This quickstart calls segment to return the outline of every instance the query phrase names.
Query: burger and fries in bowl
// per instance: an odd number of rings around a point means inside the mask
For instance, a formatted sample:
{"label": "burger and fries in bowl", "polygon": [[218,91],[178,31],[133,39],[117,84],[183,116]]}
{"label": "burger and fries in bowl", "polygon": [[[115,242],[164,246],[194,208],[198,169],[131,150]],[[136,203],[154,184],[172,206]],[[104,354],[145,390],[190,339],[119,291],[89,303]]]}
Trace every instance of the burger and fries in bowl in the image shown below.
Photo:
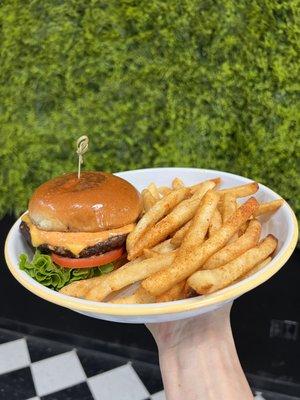
{"label": "burger and fries in bowl", "polygon": [[22,215],[9,232],[5,247],[5,255],[10,271],[21,284],[37,295],[47,300],[93,317],[122,322],[160,322],[184,318],[211,311],[232,300],[267,280],[281,268],[290,256],[297,242],[298,231],[296,217],[287,203],[275,193],[265,186],[236,175],[218,171],[188,168],[155,168],[124,172],[113,175],[102,172],[83,172],[79,179],[75,173],[66,174],[48,181],[37,188],[29,202],[28,211]]}

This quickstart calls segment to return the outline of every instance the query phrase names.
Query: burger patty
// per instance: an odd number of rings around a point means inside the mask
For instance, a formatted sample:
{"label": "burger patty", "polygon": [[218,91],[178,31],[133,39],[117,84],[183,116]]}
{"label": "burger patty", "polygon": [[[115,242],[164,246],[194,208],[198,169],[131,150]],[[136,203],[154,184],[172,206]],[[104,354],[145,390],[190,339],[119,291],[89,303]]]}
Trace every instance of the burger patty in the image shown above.
{"label": "burger patty", "polygon": [[[97,243],[96,245],[87,247],[82,250],[79,254],[79,258],[89,257],[91,256],[103,254],[116,248],[122,247],[125,243],[127,234],[123,234],[114,236],[102,242]],[[76,258],[76,256],[69,250],[65,248],[57,246],[52,246],[45,243],[37,247],[42,253],[50,253],[52,252],[62,256]],[[28,225],[25,221],[22,221],[19,228],[24,237],[29,244],[33,247],[30,233],[30,229]]]}

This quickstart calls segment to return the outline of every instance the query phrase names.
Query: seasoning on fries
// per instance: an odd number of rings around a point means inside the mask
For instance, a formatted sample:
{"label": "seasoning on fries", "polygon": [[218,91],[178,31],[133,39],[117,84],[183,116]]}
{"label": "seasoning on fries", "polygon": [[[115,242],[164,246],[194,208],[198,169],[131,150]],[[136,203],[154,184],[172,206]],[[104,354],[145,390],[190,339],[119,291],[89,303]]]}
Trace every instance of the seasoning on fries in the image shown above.
{"label": "seasoning on fries", "polygon": [[183,248],[180,247],[173,263],[170,267],[166,268],[161,271],[154,274],[142,282],[143,287],[152,294],[157,296],[168,290],[174,285],[187,278],[203,266],[206,260],[225,245],[232,236],[237,232],[241,225],[249,219],[258,207],[258,201],[254,198],[250,198],[247,202],[240,207],[222,226],[218,232],[213,237],[209,238],[199,246],[186,242]]}
{"label": "seasoning on fries", "polygon": [[[178,229],[191,219],[192,219],[202,199],[208,190],[212,189],[215,185],[214,182],[205,182],[194,194],[192,197],[181,202],[168,214],[162,219],[156,223],[155,223],[150,210],[148,214],[147,225],[144,231],[146,231],[144,235],[140,235],[133,248],[132,243],[131,243],[135,234],[135,230],[128,235],[127,245],[128,253],[128,259],[131,260],[142,254],[143,249],[152,247],[165,240],[170,234]],[[159,203],[171,196],[171,193],[156,204],[152,209],[158,208]],[[144,218],[146,220],[147,215],[146,213],[138,223],[137,228],[141,222]],[[178,191],[189,190],[182,187],[182,189],[178,189]],[[160,215],[164,216],[165,214],[162,209]]]}
{"label": "seasoning on fries", "polygon": [[191,224],[191,220],[189,221],[179,229],[178,229],[172,237],[171,239],[171,243],[176,246],[179,246],[182,242],[182,241],[186,234],[189,229],[189,228]]}
{"label": "seasoning on fries", "polygon": [[185,295],[184,289],[186,282],[187,281],[182,281],[174,286],[166,292],[156,298],[156,302],[167,302],[171,301],[180,300],[186,298],[186,293]]}
{"label": "seasoning on fries", "polygon": [[[137,282],[170,265],[173,261],[176,255],[172,253],[159,254],[158,256],[139,261],[134,261],[123,266],[109,274],[90,279],[92,280],[74,282],[63,288],[61,292],[72,296],[85,298],[90,300],[101,301],[106,297],[113,292],[121,289],[133,283]],[[86,284],[79,284],[83,282]]]}
{"label": "seasoning on fries", "polygon": [[181,188],[171,192],[166,196],[155,203],[153,207],[148,210],[138,222],[134,230],[128,235],[127,240],[127,249],[130,256],[130,252],[133,251],[133,246],[146,230],[150,228],[155,225],[159,220],[165,216],[177,205],[186,197],[189,192],[189,188]]}
{"label": "seasoning on fries", "polygon": [[258,191],[259,187],[258,183],[257,182],[253,182],[248,184],[225,189],[223,189],[219,191],[221,195],[224,195],[228,193],[232,194],[236,197],[246,197],[254,194]]}
{"label": "seasoning on fries", "polygon": [[257,244],[259,240],[261,232],[261,225],[259,221],[252,219],[245,233],[236,240],[228,244],[220,250],[212,255],[206,262],[203,267],[203,269],[214,269],[226,264],[227,263],[242,254],[249,249]]}
{"label": "seasoning on fries", "polygon": [[[241,204],[237,204],[237,199],[250,196],[257,192],[259,185],[255,182],[219,190],[220,178],[211,179],[188,186],[177,176],[171,183],[170,187],[158,186],[153,182],[142,191],[144,213],[133,230],[127,237],[127,257],[130,261],[109,274],[72,283],[61,289],[62,293],[91,300],[104,301],[108,297],[109,301],[116,304],[139,304],[180,300],[193,296],[212,293],[249,276],[266,266],[277,247],[277,239],[271,234],[261,239],[263,220],[259,220],[259,216],[277,211],[284,203],[282,199],[260,204],[253,196]],[[135,282],[138,286],[134,293],[121,297],[122,289]]]}
{"label": "seasoning on fries", "polygon": [[256,264],[261,262],[274,252],[277,246],[277,240],[273,235],[269,235],[257,245],[251,249],[250,249],[236,259],[219,268],[212,270],[201,270],[192,275],[188,280],[188,284],[199,294],[205,294],[214,292],[227,286],[241,276],[249,272]]}
{"label": "seasoning on fries", "polygon": [[209,237],[211,237],[221,228],[222,224],[222,217],[220,212],[217,207],[211,219],[209,229]]}
{"label": "seasoning on fries", "polygon": [[284,204],[284,200],[283,199],[279,199],[269,202],[265,203],[261,203],[258,209],[254,215],[254,216],[258,216],[264,214],[274,212],[278,209]]}

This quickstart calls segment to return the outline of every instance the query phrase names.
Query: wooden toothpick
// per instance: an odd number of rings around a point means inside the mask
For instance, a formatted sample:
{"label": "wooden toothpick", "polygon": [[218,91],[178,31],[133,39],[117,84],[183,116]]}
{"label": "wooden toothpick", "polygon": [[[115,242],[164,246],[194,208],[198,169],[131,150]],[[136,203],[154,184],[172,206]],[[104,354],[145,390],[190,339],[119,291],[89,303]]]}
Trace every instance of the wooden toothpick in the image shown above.
{"label": "wooden toothpick", "polygon": [[78,179],[80,179],[81,167],[82,162],[83,164],[83,155],[88,149],[89,140],[88,136],[84,135],[77,139],[77,149],[76,153],[78,154]]}

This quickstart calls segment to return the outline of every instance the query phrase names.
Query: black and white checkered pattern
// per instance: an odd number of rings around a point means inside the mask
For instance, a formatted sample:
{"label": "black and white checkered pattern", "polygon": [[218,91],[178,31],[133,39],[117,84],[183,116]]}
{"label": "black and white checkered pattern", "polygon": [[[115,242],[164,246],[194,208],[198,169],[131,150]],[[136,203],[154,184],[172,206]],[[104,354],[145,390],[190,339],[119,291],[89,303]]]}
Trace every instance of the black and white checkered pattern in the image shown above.
{"label": "black and white checkered pattern", "polygon": [[[70,346],[54,341],[20,334],[0,328],[0,400],[165,400],[159,367],[157,365],[134,360],[128,362],[128,359],[108,353],[79,348],[75,349]],[[256,400],[296,400],[300,397],[272,393],[264,390],[261,395],[256,392]]]}
{"label": "black and white checkered pattern", "polygon": [[137,361],[130,362],[122,357],[83,349],[73,349],[68,346],[55,342],[31,337],[26,337],[0,329],[0,400],[145,400],[165,400],[158,366]]}

